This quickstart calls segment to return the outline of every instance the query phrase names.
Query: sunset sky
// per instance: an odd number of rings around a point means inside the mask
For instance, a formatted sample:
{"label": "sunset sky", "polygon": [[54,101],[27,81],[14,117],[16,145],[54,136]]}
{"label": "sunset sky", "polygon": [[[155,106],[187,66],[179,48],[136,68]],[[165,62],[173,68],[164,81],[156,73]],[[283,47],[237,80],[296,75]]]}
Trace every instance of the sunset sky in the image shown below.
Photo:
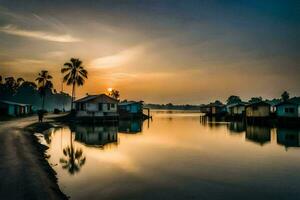
{"label": "sunset sky", "polygon": [[40,70],[47,69],[54,77],[55,87],[60,90],[62,77],[60,70],[64,63],[72,57],[77,57],[81,59],[89,73],[89,78],[84,86],[78,89],[77,98],[87,93],[93,94],[105,92],[108,87],[120,90],[122,99],[142,100],[155,103],[182,103],[199,104],[217,99],[224,100],[231,94],[239,95],[245,99],[255,96],[263,96],[267,98],[279,97],[283,90],[288,90],[292,96],[300,94],[300,1],[258,0],[223,1],[203,0],[96,0],[28,0],[24,1],[10,0],[0,0],[0,75],[21,77],[33,81]]}

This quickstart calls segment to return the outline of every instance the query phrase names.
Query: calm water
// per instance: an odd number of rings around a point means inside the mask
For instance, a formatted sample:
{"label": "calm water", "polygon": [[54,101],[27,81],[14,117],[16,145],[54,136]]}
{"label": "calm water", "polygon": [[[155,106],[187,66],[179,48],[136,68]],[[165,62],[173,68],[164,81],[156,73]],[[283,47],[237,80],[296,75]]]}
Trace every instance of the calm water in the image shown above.
{"label": "calm water", "polygon": [[47,131],[41,141],[49,146],[49,160],[57,174],[61,189],[73,199],[196,199],[300,199],[300,151],[298,147],[300,143],[300,131],[296,129],[273,128],[254,126],[246,126],[242,123],[208,122],[200,120],[200,113],[174,112],[161,111],[153,113],[153,121],[144,121],[122,122],[117,126],[97,126],[93,127],[81,126],[57,128]]}

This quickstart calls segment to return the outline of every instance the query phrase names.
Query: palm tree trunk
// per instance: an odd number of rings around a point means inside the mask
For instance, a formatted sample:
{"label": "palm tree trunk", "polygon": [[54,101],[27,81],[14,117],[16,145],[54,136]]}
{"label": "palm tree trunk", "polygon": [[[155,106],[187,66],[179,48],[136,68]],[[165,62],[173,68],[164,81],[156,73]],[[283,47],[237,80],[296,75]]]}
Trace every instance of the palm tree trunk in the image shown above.
{"label": "palm tree trunk", "polygon": [[45,101],[45,95],[46,95],[45,93],[42,97],[42,110],[46,110],[44,109]]}
{"label": "palm tree trunk", "polygon": [[75,83],[73,83],[72,90],[72,99],[71,110],[73,110],[73,104],[75,97]]}

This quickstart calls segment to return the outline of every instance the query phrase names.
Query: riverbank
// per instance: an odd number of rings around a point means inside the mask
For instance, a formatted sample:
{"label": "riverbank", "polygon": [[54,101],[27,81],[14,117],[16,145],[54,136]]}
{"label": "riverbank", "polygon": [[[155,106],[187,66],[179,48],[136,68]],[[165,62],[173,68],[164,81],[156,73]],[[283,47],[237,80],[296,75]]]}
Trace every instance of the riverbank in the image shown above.
{"label": "riverbank", "polygon": [[36,123],[37,121],[37,117],[28,117],[2,122],[0,122],[0,143],[1,147],[0,156],[1,161],[0,168],[0,174],[1,178],[0,185],[0,196],[4,199],[68,199],[68,197],[60,191],[57,181],[56,174],[49,164],[47,160],[45,152],[47,147],[39,143],[33,133],[42,131],[51,128],[51,123],[54,119],[52,118],[60,115],[48,115],[45,120],[45,123],[41,124]]}

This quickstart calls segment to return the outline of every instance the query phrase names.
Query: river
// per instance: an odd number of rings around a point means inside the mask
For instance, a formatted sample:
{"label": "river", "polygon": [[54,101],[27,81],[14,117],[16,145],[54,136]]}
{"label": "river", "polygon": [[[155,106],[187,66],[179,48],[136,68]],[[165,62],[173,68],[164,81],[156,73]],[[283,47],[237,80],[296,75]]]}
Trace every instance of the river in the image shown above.
{"label": "river", "polygon": [[79,125],[53,128],[40,135],[40,141],[48,146],[49,162],[57,173],[58,181],[61,190],[73,199],[178,199],[298,199],[300,195],[300,148],[300,129],[257,126],[250,126],[240,122],[223,122],[203,121],[200,117],[201,113],[182,111],[152,111],[153,119],[148,121],[122,121],[114,126],[87,126]]}

